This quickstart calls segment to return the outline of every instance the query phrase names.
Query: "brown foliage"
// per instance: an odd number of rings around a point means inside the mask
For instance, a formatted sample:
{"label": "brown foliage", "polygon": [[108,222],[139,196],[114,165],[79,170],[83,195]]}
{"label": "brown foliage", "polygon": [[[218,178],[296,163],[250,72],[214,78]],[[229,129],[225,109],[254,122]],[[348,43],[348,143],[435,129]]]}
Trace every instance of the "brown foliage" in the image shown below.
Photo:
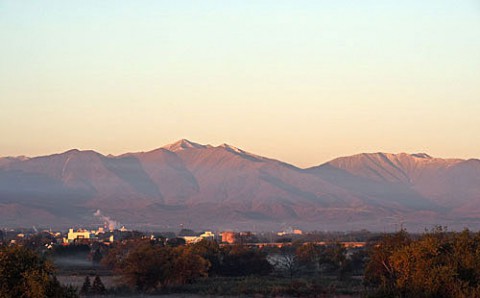
{"label": "brown foliage", "polygon": [[198,278],[206,275],[210,265],[209,262],[197,254],[193,253],[192,248],[187,246],[172,247],[155,244],[147,240],[138,240],[122,243],[111,249],[104,260],[104,264],[111,266],[114,270],[122,276],[125,283],[140,292],[148,292],[169,285],[182,284],[190,282]]}
{"label": "brown foliage", "polygon": [[73,289],[63,288],[58,282],[54,274],[55,269],[51,263],[38,255],[33,251],[24,247],[16,246],[11,247],[4,247],[0,249],[0,297],[4,298],[17,297],[34,298],[39,297],[75,297],[76,295]]}
{"label": "brown foliage", "polygon": [[442,229],[437,229],[423,235],[417,240],[413,240],[403,231],[391,236],[384,237],[379,243],[371,248],[370,255],[370,260],[366,270],[365,279],[369,286],[375,286],[385,295],[405,297],[480,297],[480,234],[475,234],[466,230],[460,233],[448,233]]}

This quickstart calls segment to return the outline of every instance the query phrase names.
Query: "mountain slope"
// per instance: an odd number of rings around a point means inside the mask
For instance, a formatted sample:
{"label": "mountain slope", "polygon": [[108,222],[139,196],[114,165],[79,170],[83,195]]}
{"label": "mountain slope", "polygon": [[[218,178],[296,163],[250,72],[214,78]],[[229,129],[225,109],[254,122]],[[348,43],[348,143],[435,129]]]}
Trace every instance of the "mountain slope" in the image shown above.
{"label": "mountain slope", "polygon": [[402,203],[415,209],[424,208],[445,216],[459,222],[464,220],[466,216],[475,218],[479,218],[480,188],[480,161],[476,160],[446,159],[434,158],[424,154],[397,154],[371,153],[339,158],[320,166],[307,169],[307,171],[324,179],[343,186],[360,196],[366,196],[376,201],[386,201]]}
{"label": "mountain slope", "polygon": [[199,187],[199,191],[191,196],[186,203],[191,207],[200,205],[210,204],[226,213],[231,212],[241,213],[247,217],[252,216],[258,219],[296,219],[304,216],[305,207],[310,210],[336,202],[342,202],[330,193],[345,193],[344,197],[352,200],[352,202],[343,202],[343,207],[349,207],[354,200],[353,196],[326,182],[302,172],[302,170],[288,164],[249,153],[235,147],[225,144],[216,147],[210,146],[198,146],[186,145],[184,140],[179,144],[170,145],[166,147],[175,152],[195,177]]}
{"label": "mountain slope", "polygon": [[127,153],[119,156],[107,156],[91,151],[71,150],[60,154],[31,158],[0,158],[0,215],[0,225],[31,225],[46,224],[62,226],[95,222],[93,214],[97,209],[123,223],[137,227],[173,227],[183,224],[195,227],[242,228],[255,227],[269,229],[287,224],[313,229],[346,229],[359,228],[382,229],[389,225],[389,218],[400,219],[415,227],[433,223],[441,224],[473,221],[480,217],[480,160],[445,159],[433,158],[425,154],[398,154],[376,153],[339,158],[317,167],[302,169],[280,161],[256,155],[227,144],[216,146],[198,144],[187,140],[182,140],[148,152]]}

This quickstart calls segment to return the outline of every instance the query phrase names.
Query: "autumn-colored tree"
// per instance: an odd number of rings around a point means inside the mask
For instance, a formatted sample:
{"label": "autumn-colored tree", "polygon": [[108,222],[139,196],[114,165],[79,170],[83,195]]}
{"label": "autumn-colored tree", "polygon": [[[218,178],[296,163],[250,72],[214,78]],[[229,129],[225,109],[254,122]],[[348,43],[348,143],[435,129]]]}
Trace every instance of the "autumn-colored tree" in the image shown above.
{"label": "autumn-colored tree", "polygon": [[120,268],[127,257],[129,253],[138,247],[144,245],[152,245],[150,240],[146,239],[135,239],[133,240],[124,241],[120,242],[116,242],[110,247],[101,261],[101,264],[111,269],[116,269]]}
{"label": "autumn-colored tree", "polygon": [[391,257],[394,252],[399,249],[410,244],[411,238],[405,230],[402,230],[394,234],[385,235],[380,241],[369,244],[369,261],[365,269],[365,284],[369,287],[380,288],[387,293],[393,293],[395,290],[396,277],[394,268],[391,262]]}
{"label": "autumn-colored tree", "polygon": [[200,277],[207,276],[210,263],[194,250],[193,246],[183,246],[173,247],[160,245],[150,241],[144,240],[140,241],[131,241],[119,244],[112,248],[102,262],[109,266],[122,276],[124,283],[140,292],[150,292],[163,287],[191,282]]}
{"label": "autumn-colored tree", "polygon": [[144,241],[136,242],[136,245],[129,251],[125,257],[120,257],[117,264],[115,264],[115,268],[123,277],[125,283],[140,292],[147,292],[161,287],[165,280],[166,280],[171,269],[169,265],[169,250],[163,248],[158,246],[153,246],[150,242]]}
{"label": "autumn-colored tree", "polygon": [[75,297],[76,295],[72,289],[68,289],[61,286],[55,277],[53,265],[48,261],[38,256],[35,252],[24,247],[15,246],[0,248],[0,297],[4,298],[17,297],[33,298],[48,297]]}
{"label": "autumn-colored tree", "polygon": [[199,278],[208,276],[208,270],[210,266],[210,262],[202,257],[201,255],[195,252],[191,246],[182,246],[171,249],[171,256],[170,273],[166,280],[171,284],[183,284],[190,283]]}
{"label": "autumn-colored tree", "polygon": [[412,297],[480,297],[480,234],[474,234],[467,230],[460,233],[448,233],[440,227],[423,235],[414,241],[403,233],[386,237],[374,246],[371,251],[369,264],[365,273],[365,280],[377,286],[378,292],[385,296]]}

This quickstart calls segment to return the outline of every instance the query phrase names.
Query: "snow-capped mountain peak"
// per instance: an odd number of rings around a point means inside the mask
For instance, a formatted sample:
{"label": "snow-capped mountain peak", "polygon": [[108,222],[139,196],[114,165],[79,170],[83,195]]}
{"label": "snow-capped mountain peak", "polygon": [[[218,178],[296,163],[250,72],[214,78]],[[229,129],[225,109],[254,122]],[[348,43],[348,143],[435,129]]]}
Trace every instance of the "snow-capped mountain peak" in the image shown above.
{"label": "snow-capped mountain peak", "polygon": [[200,149],[210,147],[207,145],[203,145],[193,142],[190,141],[186,139],[182,139],[174,143],[165,146],[162,148],[175,152],[180,150],[191,149]]}

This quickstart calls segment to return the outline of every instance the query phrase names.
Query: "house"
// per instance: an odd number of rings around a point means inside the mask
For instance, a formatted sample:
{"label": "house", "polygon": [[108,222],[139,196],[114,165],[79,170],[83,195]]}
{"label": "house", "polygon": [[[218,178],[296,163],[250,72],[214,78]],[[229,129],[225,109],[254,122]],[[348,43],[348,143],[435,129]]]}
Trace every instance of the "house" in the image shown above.
{"label": "house", "polygon": [[201,240],[205,239],[210,240],[214,240],[215,235],[213,232],[209,231],[206,231],[198,236],[185,236],[181,237],[186,241],[187,244],[200,242]]}
{"label": "house", "polygon": [[231,231],[225,231],[221,233],[222,238],[221,239],[222,242],[232,244],[236,242],[235,232]]}
{"label": "house", "polygon": [[76,231],[75,232],[73,228],[70,228],[68,233],[67,235],[66,242],[70,243],[73,242],[78,239],[88,239],[92,238],[92,235],[90,231],[82,229],[79,229]]}

